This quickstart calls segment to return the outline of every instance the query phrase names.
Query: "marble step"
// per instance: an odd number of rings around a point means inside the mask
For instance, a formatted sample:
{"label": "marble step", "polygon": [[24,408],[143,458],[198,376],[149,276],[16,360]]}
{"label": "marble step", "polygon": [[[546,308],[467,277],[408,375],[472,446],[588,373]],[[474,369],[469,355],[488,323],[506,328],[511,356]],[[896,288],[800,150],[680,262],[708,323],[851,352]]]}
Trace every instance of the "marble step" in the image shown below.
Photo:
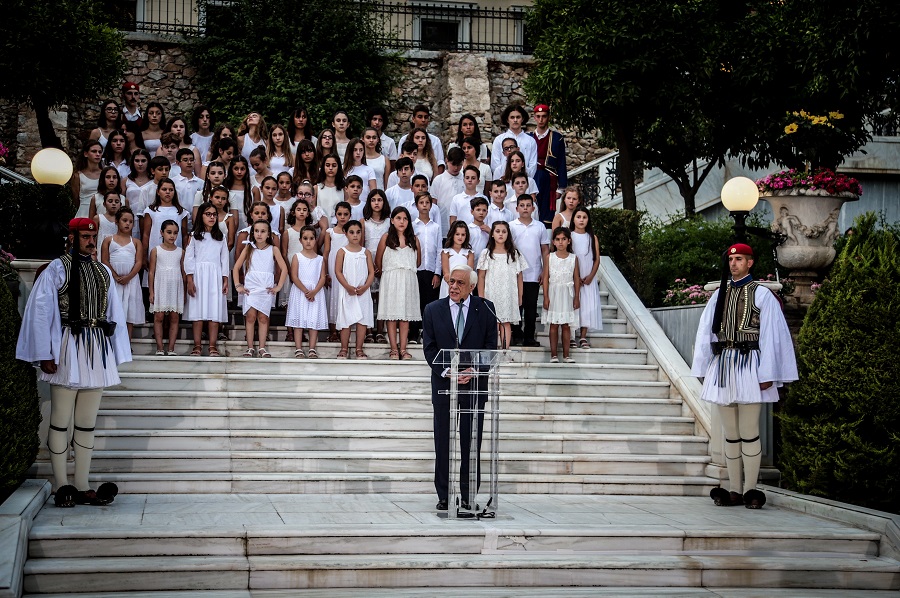
{"label": "marble step", "polygon": [[[336,401],[332,392],[268,393],[264,396],[247,396],[236,393],[170,391],[164,395],[148,390],[143,391],[106,389],[103,395],[102,407],[106,409],[127,410],[177,409],[187,414],[195,410],[228,410],[233,413],[243,410],[266,411],[360,411],[371,409],[409,413],[432,413],[431,393],[381,393],[366,397],[344,396]],[[679,399],[661,398],[548,397],[504,395],[501,400],[501,409],[504,414],[521,413],[553,415],[623,415],[646,416],[678,416],[684,413],[683,403]]]}
{"label": "marble step", "polygon": [[[688,554],[774,555],[781,553],[809,554],[812,545],[816,553],[826,558],[831,554],[861,558],[878,556],[880,535],[874,532],[849,528],[816,531],[802,530],[763,531],[749,526],[730,526],[727,533],[707,527],[685,531],[665,525],[625,525],[549,526],[538,532],[496,519],[489,527],[477,526],[456,527],[437,523],[410,526],[386,523],[361,527],[350,524],[297,525],[274,528],[263,525],[203,527],[188,529],[169,526],[143,526],[126,530],[99,524],[88,527],[44,526],[33,529],[29,536],[28,555],[30,559],[57,558],[192,556],[361,555],[481,555],[489,548],[495,554],[514,554],[526,548],[530,552],[590,553],[597,556],[661,552]],[[154,515],[183,513],[184,502],[155,505]]]}
{"label": "marble step", "polygon": [[[303,451],[117,451],[95,450],[91,469],[95,474],[120,472],[137,473],[191,473],[195,472],[272,473],[433,473],[434,452]],[[601,475],[703,476],[710,457],[700,455],[683,455],[549,454],[499,453],[500,474]],[[48,477],[51,472],[47,458],[34,464],[30,472],[33,476]],[[74,465],[71,461],[68,468],[74,472]]]}
{"label": "marble step", "polygon": [[25,566],[24,590],[29,593],[58,592],[89,586],[95,591],[227,590],[248,588],[255,589],[355,588],[375,586],[420,588],[456,586],[477,587],[510,586],[610,586],[749,587],[844,588],[858,590],[900,590],[900,563],[879,557],[848,558],[837,556],[792,556],[676,555],[643,554],[627,555],[525,554],[426,555],[394,555],[374,559],[366,555],[300,556],[294,555],[235,557],[226,556],[202,557],[183,556],[147,558],[135,557],[55,558],[29,560]]}
{"label": "marble step", "polygon": [[[93,485],[108,481],[117,483],[121,494],[218,494],[227,493],[262,494],[370,494],[374,493],[405,494],[434,494],[433,473],[280,473],[276,472],[222,473],[94,473],[89,478]],[[499,482],[499,495],[530,494],[590,495],[626,495],[683,496],[705,497],[719,482],[706,476],[660,475],[585,475],[506,474]]]}
{"label": "marble step", "polygon": [[[550,596],[562,598],[897,598],[895,591],[831,589],[785,589],[768,587],[764,589],[732,587],[722,588],[620,587],[514,587],[509,585],[504,587],[478,588],[477,598],[546,598]],[[336,592],[331,589],[271,590],[128,592],[106,592],[51,594],[40,594],[45,598],[335,598]],[[424,590],[415,588],[340,588],[340,598],[460,598],[460,588],[431,586]],[[473,592],[467,591],[467,595],[474,596]]]}
{"label": "marble step", "polygon": [[[111,389],[152,390],[163,393],[174,391],[226,392],[259,395],[273,390],[288,393],[329,390],[359,396],[368,396],[384,392],[409,392],[423,394],[432,392],[429,371],[423,366],[423,375],[416,376],[386,377],[382,375],[309,375],[269,374],[262,380],[253,375],[237,374],[208,374],[199,376],[183,373],[149,373],[121,372],[121,383]],[[509,378],[501,381],[502,395],[569,396],[666,398],[671,394],[670,383],[659,381],[633,380],[634,374],[620,366],[606,373],[620,380],[595,380]],[[658,377],[658,368],[644,371],[645,377]],[[573,373],[580,366],[570,364]]]}
{"label": "marble step", "polygon": [[[356,431],[242,430],[104,430],[98,428],[95,438],[95,450],[183,450],[280,451],[284,450],[305,451],[332,451],[336,450],[367,451],[433,451],[433,435],[431,431],[362,432]],[[706,455],[708,439],[702,436],[643,434],[553,434],[515,433],[501,431],[499,435],[500,446],[504,452],[517,453],[586,454],[625,454]]]}
{"label": "marble step", "polygon": [[[430,380],[430,370],[422,360],[400,361],[375,359],[365,360],[301,360],[293,358],[270,358],[262,359],[238,358],[221,360],[197,359],[182,357],[155,357],[143,357],[122,366],[119,372],[148,375],[169,375],[184,374],[192,377],[210,375],[242,375],[268,378],[278,376],[380,376],[392,379],[419,377]],[[501,375],[510,381],[514,379],[617,380],[655,381],[659,379],[659,368],[655,365],[619,363],[554,364],[545,362],[514,362],[501,366]]]}
{"label": "marble step", "polygon": [[[350,411],[198,411],[186,412],[182,410],[104,410],[99,411],[97,426],[105,430],[130,429],[171,430],[265,430],[404,431],[429,431],[433,429],[433,418],[431,413],[386,412],[373,410],[356,412]],[[648,434],[692,434],[694,430],[694,419],[690,417],[614,415],[541,415],[500,413],[500,429],[507,432],[565,433]],[[490,430],[490,419],[486,418],[485,432]]]}

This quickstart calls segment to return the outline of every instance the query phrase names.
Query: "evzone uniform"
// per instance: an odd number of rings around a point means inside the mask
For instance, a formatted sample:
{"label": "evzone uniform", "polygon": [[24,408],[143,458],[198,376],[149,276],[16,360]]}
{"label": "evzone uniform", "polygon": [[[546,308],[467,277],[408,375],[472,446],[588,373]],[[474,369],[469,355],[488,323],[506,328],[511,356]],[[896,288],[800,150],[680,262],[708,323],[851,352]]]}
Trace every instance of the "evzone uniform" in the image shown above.
{"label": "evzone uniform", "polygon": [[[103,388],[120,383],[117,366],[132,359],[124,312],[110,270],[91,256],[72,252],[52,261],[38,277],[26,305],[15,356],[40,368],[42,361],[55,363],[55,373],[39,370],[39,379],[51,384],[51,411],[48,445],[56,489],[56,505],[68,507],[77,504],[109,504],[118,492],[114,484],[105,483],[95,492],[87,485],[94,442],[94,428]],[[68,429],[74,415],[75,486],[69,486],[66,467],[69,452]],[[90,219],[76,218],[69,225],[76,235],[76,247],[78,231],[97,231],[97,225]]]}
{"label": "evzone uniform", "polygon": [[[692,374],[703,378],[702,399],[716,405],[725,431],[725,453],[730,489],[714,488],[710,495],[719,507],[745,504],[749,508],[760,508],[765,502],[765,496],[756,488],[762,450],[759,435],[759,415],[762,403],[773,403],[779,401],[778,388],[799,378],[791,336],[778,299],[769,289],[752,280],[752,275],[748,274],[739,280],[730,280],[713,294],[702,315],[696,338]],[[715,322],[716,307],[721,293],[725,293],[722,303],[721,323]],[[753,252],[747,245],[737,244],[728,249],[731,254],[741,251]],[[759,388],[763,383],[772,383],[766,389]]]}

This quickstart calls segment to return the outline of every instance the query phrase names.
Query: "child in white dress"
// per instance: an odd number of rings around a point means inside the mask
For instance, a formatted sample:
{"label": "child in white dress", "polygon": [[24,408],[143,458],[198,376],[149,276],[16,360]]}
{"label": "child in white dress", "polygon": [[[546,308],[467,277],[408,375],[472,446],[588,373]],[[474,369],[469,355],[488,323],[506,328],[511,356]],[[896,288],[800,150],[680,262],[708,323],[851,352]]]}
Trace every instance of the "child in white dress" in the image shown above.
{"label": "child in white dress", "polygon": [[116,287],[125,315],[129,338],[133,336],[133,325],[145,323],[145,310],[142,297],[139,274],[143,266],[143,253],[140,241],[132,236],[135,218],[132,209],[123,206],[116,214],[117,233],[106,239],[101,247],[101,260],[112,272],[116,283]]}
{"label": "child in white dress", "polygon": [[414,233],[409,211],[404,207],[395,207],[391,214],[391,222],[388,230],[379,243],[375,262],[376,268],[382,272],[378,318],[385,321],[390,345],[390,359],[412,360],[412,356],[407,350],[410,321],[421,321],[418,284],[416,272],[421,260],[421,251],[418,240]]}
{"label": "child in white dress", "polygon": [[[292,257],[290,269],[292,282],[286,317],[286,325],[292,332],[295,345],[295,357],[299,358],[308,357],[312,359],[318,358],[316,348],[318,337],[318,331],[328,328],[328,323],[325,294],[321,292],[325,285],[326,275],[323,257],[317,254],[315,229],[311,226],[303,226],[300,236],[303,249]],[[303,330],[309,331],[309,348],[308,355],[304,355],[302,348]]]}
{"label": "child in white dress", "polygon": [[[268,333],[270,313],[275,301],[275,297],[283,285],[287,274],[287,268],[280,251],[276,245],[270,224],[264,220],[258,220],[252,224],[252,239],[246,242],[233,268],[233,279],[238,280],[243,273],[243,283],[237,284],[236,289],[243,297],[242,309],[244,314],[247,346],[243,356],[252,357],[256,354],[254,350],[255,327],[259,324],[259,343],[258,356],[266,358],[272,357],[265,346]],[[276,265],[279,271],[279,277],[276,284],[275,280]]]}
{"label": "child in white dress", "polygon": [[116,215],[122,204],[122,197],[115,191],[108,191],[103,198],[103,213],[98,213],[92,218],[98,225],[97,247],[101,247],[105,239],[113,235],[117,232],[118,228],[116,220]]}
{"label": "child in white dress", "polygon": [[487,247],[478,259],[478,296],[493,302],[499,324],[500,348],[506,349],[510,348],[512,330],[511,325],[519,323],[523,288],[523,273],[528,267],[525,258],[516,248],[511,236],[508,222],[498,221],[492,225],[491,234]]}
{"label": "child in white dress", "polygon": [[571,228],[570,226],[575,208],[583,204],[583,200],[580,187],[573,184],[565,189],[562,196],[562,204],[564,209],[558,211],[554,217],[552,224],[551,231],[559,227]]}
{"label": "child in white dress", "polygon": [[570,231],[564,227],[558,227],[553,232],[553,245],[556,250],[545,257],[542,278],[544,301],[543,323],[549,326],[549,333],[551,356],[550,363],[558,363],[557,349],[561,327],[564,362],[569,363],[575,362],[569,355],[571,334],[573,329],[577,329],[579,304],[580,280],[577,257],[569,251],[571,244]]}
{"label": "child in white dress", "polygon": [[337,355],[337,359],[346,359],[348,355],[350,334],[355,326],[356,335],[356,351],[355,355],[357,359],[368,359],[363,347],[366,328],[374,325],[373,305],[370,290],[374,277],[374,266],[371,253],[361,245],[362,237],[362,226],[358,220],[350,220],[345,227],[348,244],[339,249],[335,264],[335,276],[339,299],[336,326],[340,331],[341,349]]}
{"label": "child in white dress", "polygon": [[326,292],[328,309],[329,331],[328,342],[338,342],[339,338],[335,326],[338,308],[339,298],[337,291],[337,282],[334,276],[336,258],[338,249],[346,245],[348,241],[343,227],[350,221],[351,207],[347,202],[339,202],[335,208],[335,216],[337,221],[334,227],[327,229],[322,253],[326,260],[327,266]]}
{"label": "child in white dress", "polygon": [[[162,242],[150,251],[148,284],[149,290],[150,312],[154,314],[154,336],[157,348],[156,355],[175,355],[175,345],[178,335],[179,315],[184,311],[184,281],[182,267],[183,250],[175,244],[178,234],[178,226],[174,221],[168,220],[161,225]],[[168,320],[168,349],[163,348],[163,328],[166,317]]]}
{"label": "child in white dress", "polygon": [[229,280],[229,263],[227,242],[217,222],[218,212],[210,202],[204,202],[198,209],[198,218],[195,222],[184,256],[184,270],[187,280],[187,294],[184,311],[184,319],[193,322],[192,329],[194,345],[190,355],[197,356],[202,355],[202,331],[204,322],[208,323],[209,357],[220,357],[217,347],[219,324],[227,322],[228,317],[226,300]]}
{"label": "child in white dress", "polygon": [[[281,238],[281,251],[287,264],[291,264],[294,256],[302,250],[301,233],[302,229],[312,224],[312,218],[308,202],[304,199],[294,199],[286,211],[286,222],[285,231]],[[279,295],[279,304],[285,307],[288,303],[292,285],[286,284]],[[286,341],[293,341],[292,330],[288,328]]]}
{"label": "child in white dress", "polygon": [[[382,236],[387,233],[390,223],[390,215],[391,209],[385,193],[382,189],[376,189],[369,192],[363,213],[364,219],[363,228],[364,246],[375,257]],[[378,320],[373,330],[368,331],[365,341],[369,343],[375,342],[386,343],[383,321]],[[370,289],[376,312],[379,298],[381,271],[376,269],[373,283]]]}
{"label": "child in white dress", "polygon": [[593,232],[589,211],[583,206],[579,206],[574,210],[572,220],[572,250],[578,258],[579,274],[581,281],[579,319],[581,325],[579,347],[589,349],[590,345],[587,339],[587,334],[589,330],[597,332],[603,330],[602,309],[597,274],[600,261],[600,244]]}
{"label": "child in white dress", "polygon": [[439,298],[448,297],[449,291],[448,281],[452,270],[456,265],[466,265],[475,270],[475,257],[469,242],[469,226],[464,220],[457,220],[450,226],[441,255],[441,270],[443,274],[440,289]]}

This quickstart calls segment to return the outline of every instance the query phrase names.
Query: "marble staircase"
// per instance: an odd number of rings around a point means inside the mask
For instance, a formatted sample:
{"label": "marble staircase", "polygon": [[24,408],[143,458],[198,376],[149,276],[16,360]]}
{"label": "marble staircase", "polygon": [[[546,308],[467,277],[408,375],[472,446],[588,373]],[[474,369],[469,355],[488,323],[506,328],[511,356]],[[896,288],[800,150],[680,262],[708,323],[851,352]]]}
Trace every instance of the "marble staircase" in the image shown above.
{"label": "marble staircase", "polygon": [[[367,345],[370,361],[336,360],[337,344],[320,342],[318,361],[293,359],[293,345],[279,340],[268,343],[273,359],[241,358],[241,340],[221,341],[226,358],[187,358],[191,343],[186,339],[178,341],[179,357],[157,357],[152,339],[134,339],[135,360],[121,369],[122,384],[106,391],[98,419],[92,477],[99,481],[115,481],[123,493],[212,493],[243,492],[306,493],[433,492],[433,443],[429,374],[419,345],[411,345],[414,361],[388,361],[388,345]],[[500,494],[569,493],[704,495],[717,482],[705,474],[710,460],[706,435],[607,292],[603,292],[605,332],[591,336],[592,349],[572,349],[577,364],[550,364],[545,331],[538,331],[543,347],[523,349],[505,369],[500,424]],[[32,473],[50,478],[45,447]],[[272,338],[284,339],[284,332],[276,327]],[[229,335],[242,336],[241,327],[232,327]]]}

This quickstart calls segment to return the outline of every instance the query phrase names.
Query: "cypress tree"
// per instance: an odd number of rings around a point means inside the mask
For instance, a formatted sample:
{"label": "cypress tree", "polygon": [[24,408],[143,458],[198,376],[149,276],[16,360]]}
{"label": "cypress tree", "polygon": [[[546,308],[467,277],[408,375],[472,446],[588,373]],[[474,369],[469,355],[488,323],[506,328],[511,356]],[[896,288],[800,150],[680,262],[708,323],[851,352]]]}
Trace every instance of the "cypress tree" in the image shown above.
{"label": "cypress tree", "polygon": [[791,384],[781,411],[782,448],[780,464],[787,487],[801,492],[893,512],[900,512],[900,331],[900,229],[876,226],[876,216],[870,212],[857,218],[852,235],[847,240],[832,269],[829,280],[822,286],[802,325],[798,341],[799,381]]}

